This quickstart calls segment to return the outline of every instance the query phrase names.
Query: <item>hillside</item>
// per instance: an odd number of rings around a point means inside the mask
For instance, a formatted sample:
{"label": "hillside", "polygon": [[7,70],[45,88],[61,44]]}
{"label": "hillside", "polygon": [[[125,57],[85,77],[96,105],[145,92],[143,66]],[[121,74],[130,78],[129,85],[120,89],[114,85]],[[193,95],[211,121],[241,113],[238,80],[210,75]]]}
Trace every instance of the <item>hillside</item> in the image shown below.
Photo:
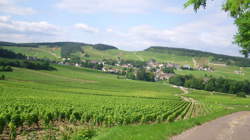
{"label": "hillside", "polygon": [[[201,123],[205,121],[237,110],[238,109],[230,110],[226,109],[236,103],[239,107],[249,105],[249,98],[243,99],[230,95],[217,94],[213,95],[205,91],[201,94],[195,90],[186,95],[179,94],[183,91],[166,83],[159,82],[155,83],[131,80],[117,79],[116,75],[108,74],[89,69],[69,66],[52,65],[58,70],[54,71],[39,70],[39,71],[22,68],[14,68],[14,72],[0,72],[0,75],[4,73],[6,80],[0,80],[0,99],[1,103],[0,107],[0,120],[7,115],[15,116],[19,114],[21,124],[17,124],[17,127],[23,124],[22,130],[28,133],[31,132],[36,132],[35,137],[40,138],[52,133],[60,140],[63,133],[70,133],[69,137],[79,131],[87,128],[95,133],[95,139],[129,139],[128,136],[132,136],[136,139],[140,139],[133,131],[137,131],[141,134],[148,135],[153,129],[155,133],[150,135],[156,140],[159,140],[166,136],[166,132],[170,136],[186,128],[196,125],[197,122]],[[25,117],[27,113],[31,115],[26,117],[37,117],[39,127],[36,131],[28,129],[27,123],[31,123],[31,127],[37,127],[33,124],[37,121],[26,121]],[[18,138],[24,138],[28,135],[19,135],[22,133],[17,129]],[[178,126],[178,122],[182,120],[187,123],[182,124],[183,128]],[[200,119],[188,119],[197,117],[202,116]],[[157,124],[149,125],[148,124],[157,122]],[[218,107],[218,103],[224,105]],[[7,137],[5,133],[1,136]],[[69,125],[73,123],[75,127]]]}
{"label": "hillside", "polygon": [[11,50],[15,52],[22,53],[28,56],[33,56],[41,58],[48,58],[54,60],[60,60],[60,58],[67,57],[75,56],[80,57],[83,59],[96,60],[109,59],[113,59],[115,60],[119,58],[125,60],[148,61],[154,59],[160,62],[167,62],[165,61],[177,63],[182,65],[186,64],[193,65],[193,58],[198,59],[203,58],[207,63],[224,64],[237,66],[244,67],[250,67],[250,60],[245,58],[224,55],[194,50],[180,48],[160,47],[151,47],[143,51],[139,51],[135,52],[127,51],[120,50],[113,46],[102,44],[96,44],[94,45],[85,43],[69,42],[60,42],[28,43],[20,43],[0,42],[0,47]]}
{"label": "hillside", "polygon": [[52,60],[59,60],[59,58],[66,57],[71,57],[69,56],[73,53],[80,52],[84,51],[82,49],[83,46],[90,46],[97,50],[103,50],[116,49],[118,48],[109,45],[101,44],[96,44],[94,45],[82,43],[72,42],[54,42],[34,43],[16,43],[4,42],[0,42],[0,47],[11,50],[18,53],[23,53],[24,55],[37,57],[40,58],[48,58]]}
{"label": "hillside", "polygon": [[210,58],[210,61],[214,63],[220,63],[230,65],[234,65],[244,67],[249,67],[250,65],[250,59],[239,57],[225,55],[212,53],[208,52],[201,51],[188,49],[183,48],[179,48],[161,47],[151,47],[145,50],[146,51],[161,53],[168,54],[173,54],[179,56],[199,57],[203,57]]}
{"label": "hillside", "polygon": [[[140,79],[131,80],[118,74],[111,74],[102,72],[101,70],[90,69],[70,64],[74,59],[79,58],[76,63],[81,62],[87,64],[86,60],[96,60],[111,59],[116,60],[112,67],[116,67],[117,61],[127,60],[130,63],[137,62],[141,66],[145,64],[143,61],[148,61],[154,59],[160,62],[168,61],[183,64],[197,65],[200,63],[207,63],[214,66],[215,70],[211,72],[207,71],[189,70],[179,69],[174,70],[175,74],[184,75],[192,74],[198,77],[203,77],[209,75],[215,77],[222,77],[235,80],[234,83],[240,82],[248,84],[246,80],[250,78],[250,68],[244,67],[222,65],[216,65],[208,61],[209,57],[202,56],[198,57],[181,54],[170,49],[166,49],[169,53],[157,50],[153,49],[137,52],[122,51],[111,46],[100,44],[93,46],[82,46],[75,44],[74,49],[67,46],[72,43],[64,43],[59,46],[39,46],[35,47],[5,46],[0,51],[0,138],[7,139],[27,139],[32,136],[38,139],[43,139],[49,137],[56,137],[53,139],[75,139],[116,140],[118,139],[125,140],[132,138],[136,140],[159,140],[166,139],[198,124],[204,123],[208,121],[224,115],[243,110],[249,110],[250,102],[250,98],[246,98],[238,97],[233,94],[228,94],[211,91],[204,91],[186,88],[170,85],[168,81],[164,80],[153,82],[139,81]],[[71,52],[67,59],[70,59],[60,64],[62,58],[56,58],[60,63],[38,58],[45,58],[50,54],[60,55],[63,48],[67,48],[67,52]],[[26,54],[34,55],[37,51],[36,57],[28,57],[23,55],[26,50]],[[235,74],[234,71],[242,71],[243,74]],[[95,61],[94,64],[100,66]],[[138,69],[135,64],[134,69]],[[228,88],[234,88],[233,85]],[[158,65],[162,64],[155,62]]]}

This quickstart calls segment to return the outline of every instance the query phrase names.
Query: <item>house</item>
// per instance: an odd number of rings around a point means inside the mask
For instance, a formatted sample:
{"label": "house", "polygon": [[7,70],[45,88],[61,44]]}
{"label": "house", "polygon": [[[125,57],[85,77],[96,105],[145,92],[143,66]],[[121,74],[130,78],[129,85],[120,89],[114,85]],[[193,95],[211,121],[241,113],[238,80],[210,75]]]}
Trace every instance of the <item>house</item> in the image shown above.
{"label": "house", "polygon": [[79,63],[75,63],[75,67],[80,67],[80,64]]}
{"label": "house", "polygon": [[95,60],[91,60],[90,63],[95,64],[97,64],[99,62]]}
{"label": "house", "polygon": [[178,64],[173,63],[169,63],[165,66],[171,68],[173,68],[180,69],[180,65]]}
{"label": "house", "polygon": [[199,65],[198,70],[202,71],[206,71],[211,72],[213,71],[213,68],[208,66],[200,66]]}
{"label": "house", "polygon": [[167,80],[176,74],[169,73],[157,72],[155,74],[155,81],[166,80]]}
{"label": "house", "polygon": [[102,69],[103,72],[107,72],[107,70],[104,66]]}
{"label": "house", "polygon": [[243,71],[237,70],[233,72],[236,74],[243,75],[245,73],[241,72]]}
{"label": "house", "polygon": [[187,65],[183,65],[182,68],[183,69],[191,70],[193,68],[191,66],[186,64]]}

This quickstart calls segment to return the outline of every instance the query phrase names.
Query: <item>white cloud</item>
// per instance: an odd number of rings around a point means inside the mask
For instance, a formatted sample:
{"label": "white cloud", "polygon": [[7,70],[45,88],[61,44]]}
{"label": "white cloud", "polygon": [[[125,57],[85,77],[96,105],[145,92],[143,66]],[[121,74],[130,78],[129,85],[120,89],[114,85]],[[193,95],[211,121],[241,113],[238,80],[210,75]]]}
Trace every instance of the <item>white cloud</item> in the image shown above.
{"label": "white cloud", "polygon": [[0,34],[1,40],[14,41],[33,41],[48,40],[55,39],[54,37],[60,36],[62,29],[45,21],[38,22],[34,22],[20,21],[12,20],[11,17],[5,16],[0,16]]}
{"label": "white cloud", "polygon": [[166,6],[168,7],[164,7],[162,11],[164,12],[176,14],[193,14],[194,12],[192,8],[190,7],[186,8],[177,6]]}
{"label": "white cloud", "polygon": [[134,1],[128,0],[61,0],[57,5],[57,7],[71,11],[75,12],[86,13],[106,12],[123,13],[142,13],[149,9],[156,7],[158,7],[155,5],[161,5],[157,2],[163,0],[132,0]]}
{"label": "white cloud", "polygon": [[18,6],[16,1],[18,0],[0,0],[0,12],[5,13],[19,15],[27,15],[35,13],[35,11],[31,8],[26,7]]}
{"label": "white cloud", "polygon": [[160,45],[158,46],[180,47],[184,48],[197,49],[207,51],[211,51],[219,53],[223,53],[235,55],[239,55],[238,50],[240,49],[232,44],[233,36],[236,31],[236,27],[231,23],[227,23],[224,21],[228,21],[227,15],[224,13],[216,13],[218,14],[208,15],[197,20],[191,21],[187,23],[170,28],[156,28],[152,26],[148,25],[144,25],[136,26],[131,28],[125,33],[113,30],[109,33],[115,36],[111,38],[116,38],[116,40],[112,40],[107,42],[117,46],[121,46],[122,49],[131,50],[141,50],[151,46]]}
{"label": "white cloud", "polygon": [[98,29],[90,26],[86,24],[78,23],[80,24],[75,24],[75,27],[78,29],[82,30],[86,32],[93,33],[97,33],[100,31]]}

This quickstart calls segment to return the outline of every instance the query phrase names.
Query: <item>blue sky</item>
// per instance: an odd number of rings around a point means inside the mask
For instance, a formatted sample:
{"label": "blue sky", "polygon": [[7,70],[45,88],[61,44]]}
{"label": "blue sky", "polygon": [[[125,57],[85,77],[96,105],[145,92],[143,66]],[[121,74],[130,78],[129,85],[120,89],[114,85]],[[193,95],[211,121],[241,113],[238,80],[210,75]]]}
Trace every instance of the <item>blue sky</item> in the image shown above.
{"label": "blue sky", "polygon": [[185,0],[98,0],[8,0],[0,0],[0,40],[4,41],[21,42],[65,41],[73,41],[89,43],[103,43],[113,45],[124,50],[142,50],[151,46],[164,46],[186,48],[195,49],[219,53],[234,55],[239,55],[239,47],[232,44],[233,36],[236,32],[236,28],[233,23],[233,19],[221,10],[221,6],[223,0],[210,1],[206,9],[202,9],[195,13],[191,7],[186,9],[182,8]]}

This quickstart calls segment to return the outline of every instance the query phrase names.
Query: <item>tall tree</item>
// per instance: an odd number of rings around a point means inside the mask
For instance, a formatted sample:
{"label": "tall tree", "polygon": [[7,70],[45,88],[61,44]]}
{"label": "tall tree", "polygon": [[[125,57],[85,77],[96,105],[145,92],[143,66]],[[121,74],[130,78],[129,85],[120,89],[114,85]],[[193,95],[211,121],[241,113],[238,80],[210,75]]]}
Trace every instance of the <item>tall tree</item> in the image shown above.
{"label": "tall tree", "polygon": [[[238,28],[238,31],[234,37],[234,43],[238,45],[242,48],[241,53],[246,57],[248,57],[250,52],[250,0],[226,0],[222,6],[224,11],[229,12],[232,17],[235,18],[235,23]],[[187,0],[187,1],[184,5],[184,7],[187,7],[193,5],[194,10],[197,11],[200,7],[204,7],[205,8],[207,4],[207,0]]]}

